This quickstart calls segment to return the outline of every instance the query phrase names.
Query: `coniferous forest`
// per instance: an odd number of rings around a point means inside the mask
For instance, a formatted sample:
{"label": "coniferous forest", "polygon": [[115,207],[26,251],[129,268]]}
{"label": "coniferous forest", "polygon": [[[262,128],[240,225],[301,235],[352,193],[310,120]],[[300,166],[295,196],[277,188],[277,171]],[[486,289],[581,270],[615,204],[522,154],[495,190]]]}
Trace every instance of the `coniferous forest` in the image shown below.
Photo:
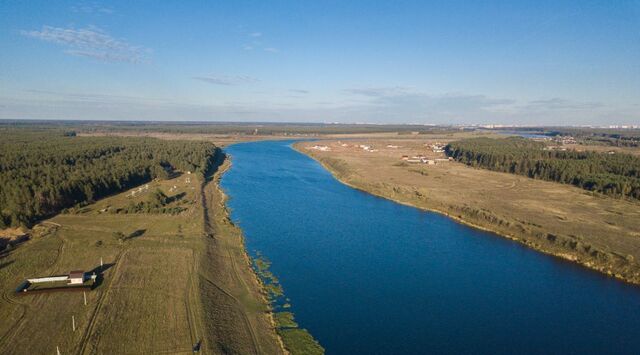
{"label": "coniferous forest", "polygon": [[446,149],[448,155],[468,165],[497,171],[523,175],[533,178],[575,185],[581,188],[613,196],[640,199],[640,158],[632,155],[618,153],[612,154],[589,151],[559,150],[549,149],[546,143],[518,137],[501,139],[481,138],[468,139],[450,143]]}
{"label": "coniferous forest", "polygon": [[212,163],[216,148],[212,143],[199,141],[158,140],[153,138],[91,137],[79,137],[73,132],[47,130],[37,131],[11,129],[0,131],[0,228],[11,226],[29,225],[38,220],[78,204],[90,202],[107,195],[127,189],[155,178],[168,178],[174,170],[189,171],[201,174],[207,171]]}

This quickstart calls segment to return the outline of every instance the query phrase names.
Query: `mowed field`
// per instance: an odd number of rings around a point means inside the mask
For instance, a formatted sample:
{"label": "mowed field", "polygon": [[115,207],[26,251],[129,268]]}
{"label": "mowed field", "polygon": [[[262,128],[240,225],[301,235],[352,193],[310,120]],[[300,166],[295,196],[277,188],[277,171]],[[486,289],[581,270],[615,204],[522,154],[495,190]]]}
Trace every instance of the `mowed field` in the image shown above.
{"label": "mowed field", "polygon": [[[431,159],[446,158],[444,153],[434,153],[427,145],[437,142],[442,143],[468,137],[474,133],[463,134],[400,136],[371,139],[333,140],[300,143],[296,145],[299,150],[317,159],[345,183],[380,196],[417,207],[440,212],[469,224],[516,239],[536,249],[568,259],[633,282],[640,282],[640,206],[638,202],[601,196],[572,186],[532,179],[526,177],[472,168],[456,162],[444,162],[434,165],[406,163],[401,160],[402,155],[412,156],[422,154]],[[309,149],[315,145],[327,145],[330,151]],[[373,152],[362,149],[358,145],[370,145]]]}
{"label": "mowed field", "polygon": [[[150,182],[147,188],[137,188],[59,215],[37,226],[30,240],[3,254],[0,259],[0,354],[55,354],[58,347],[62,354],[75,353],[110,354],[187,354],[198,348],[203,353],[219,353],[223,350],[249,349],[246,353],[257,353],[260,348],[275,354],[281,352],[259,284],[247,282],[227,291],[229,300],[205,300],[211,284],[225,288],[227,275],[211,269],[212,265],[225,263],[208,251],[218,238],[227,238],[212,232],[217,221],[208,221],[205,207],[208,202],[202,196],[204,191],[216,191],[212,183],[202,189],[201,181],[192,175],[184,174],[171,180]],[[98,287],[86,292],[87,306],[82,292],[61,292],[20,295],[14,291],[25,278],[65,274],[72,270],[82,270],[99,274]],[[158,188],[174,200],[166,207],[181,207],[181,213],[112,213],[118,209],[124,209],[132,203],[147,201],[149,194]],[[230,242],[219,251],[227,259],[232,251],[239,257],[244,256],[241,237],[237,236],[234,244]],[[247,264],[241,276],[250,280],[255,277]],[[224,320],[231,321],[222,332],[217,332],[216,323]],[[75,320],[76,330],[72,330],[72,316]],[[208,262],[209,256],[218,259]],[[101,257],[105,267],[100,268]]]}

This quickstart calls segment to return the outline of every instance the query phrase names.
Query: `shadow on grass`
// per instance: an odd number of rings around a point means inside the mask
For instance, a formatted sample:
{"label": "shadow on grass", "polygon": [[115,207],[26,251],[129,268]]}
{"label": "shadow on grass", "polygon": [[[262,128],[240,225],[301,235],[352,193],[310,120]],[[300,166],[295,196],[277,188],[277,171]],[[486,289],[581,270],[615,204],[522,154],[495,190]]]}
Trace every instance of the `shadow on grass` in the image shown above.
{"label": "shadow on grass", "polygon": [[29,235],[24,235],[14,239],[5,238],[0,236],[0,259],[4,258],[10,254],[21,245],[25,242],[29,240]]}
{"label": "shadow on grass", "polygon": [[182,192],[170,197],[168,197],[168,199],[167,204],[182,200],[186,195],[186,192]]}
{"label": "shadow on grass", "polygon": [[12,264],[13,262],[14,264],[14,260],[12,260],[4,263],[0,263],[0,270]]}
{"label": "shadow on grass", "polygon": [[90,275],[96,274],[96,279],[94,283],[90,289],[94,290],[101,286],[104,280],[104,278],[103,273],[107,270],[111,268],[116,264],[114,263],[107,263],[102,266],[98,266],[91,270],[87,272]]}
{"label": "shadow on grass", "polygon": [[124,240],[128,240],[133,239],[140,237],[145,234],[146,230],[147,229],[138,229],[128,235]]}

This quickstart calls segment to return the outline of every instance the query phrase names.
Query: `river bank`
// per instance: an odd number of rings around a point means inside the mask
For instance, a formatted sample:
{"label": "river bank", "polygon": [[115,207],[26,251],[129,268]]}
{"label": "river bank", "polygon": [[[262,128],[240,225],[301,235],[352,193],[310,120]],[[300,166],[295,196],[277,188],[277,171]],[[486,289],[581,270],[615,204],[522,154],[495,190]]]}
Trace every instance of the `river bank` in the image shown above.
{"label": "river bank", "polygon": [[210,348],[219,352],[288,354],[281,339],[276,332],[276,326],[271,308],[262,283],[253,270],[251,260],[246,250],[241,230],[231,222],[226,205],[227,197],[220,187],[220,179],[231,166],[231,160],[220,151],[216,170],[203,185],[201,197],[205,243],[204,251],[201,256],[200,293],[205,315],[205,322],[210,338]]}
{"label": "river bank", "polygon": [[[640,266],[637,262],[639,246],[635,219],[640,209],[636,204],[589,195],[566,186],[527,179],[469,168],[456,163],[429,168],[400,163],[395,148],[390,154],[365,152],[344,148],[345,144],[335,141],[326,141],[330,147],[328,152],[309,148],[318,143],[299,142],[293,145],[295,149],[317,161],[343,183],[359,190],[403,204],[442,214],[461,223],[514,240],[538,251],[549,254],[630,283],[640,284]],[[388,142],[371,140],[364,142],[349,142],[349,146],[358,146],[365,143],[383,148]],[[417,146],[414,142],[394,140],[394,145],[403,144],[417,152],[423,145],[421,141]],[[562,196],[562,201],[553,206],[558,196]],[[496,188],[487,188],[493,184]]]}

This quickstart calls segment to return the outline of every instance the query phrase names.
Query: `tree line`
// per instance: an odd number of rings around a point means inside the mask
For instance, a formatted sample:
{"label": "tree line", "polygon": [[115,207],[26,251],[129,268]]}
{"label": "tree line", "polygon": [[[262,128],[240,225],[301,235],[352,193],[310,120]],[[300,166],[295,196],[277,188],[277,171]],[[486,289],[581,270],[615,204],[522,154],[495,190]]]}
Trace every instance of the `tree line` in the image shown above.
{"label": "tree line", "polygon": [[512,137],[503,139],[479,138],[468,139],[450,143],[446,148],[447,154],[457,160],[468,165],[503,172],[522,175],[533,178],[575,185],[586,190],[597,192],[612,196],[640,199],[640,158],[632,155],[616,153],[612,154],[589,151],[561,150],[550,150],[545,143],[518,137]]}
{"label": "tree line", "polygon": [[61,131],[27,131],[19,129],[0,130],[0,228],[12,226],[29,225],[36,221],[78,204],[89,203],[97,199],[135,186],[156,178],[169,178],[175,170],[190,171],[202,175],[212,166],[216,148],[212,143],[199,141],[169,141],[150,138],[96,137],[80,137]]}

